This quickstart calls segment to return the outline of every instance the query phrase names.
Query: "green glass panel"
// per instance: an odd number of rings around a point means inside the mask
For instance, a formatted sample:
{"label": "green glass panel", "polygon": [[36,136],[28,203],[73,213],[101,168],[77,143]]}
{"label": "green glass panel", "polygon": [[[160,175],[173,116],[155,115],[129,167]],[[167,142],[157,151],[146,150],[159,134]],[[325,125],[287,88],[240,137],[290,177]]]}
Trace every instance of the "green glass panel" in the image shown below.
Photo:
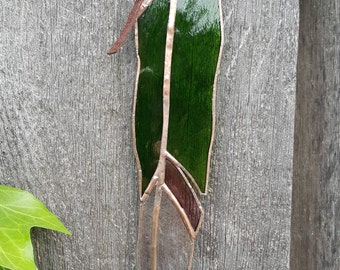
{"label": "green glass panel", "polygon": [[202,191],[204,191],[206,179],[208,155],[211,138],[212,126],[212,108],[213,88],[220,46],[220,29],[218,0],[205,1],[201,0],[179,0],[178,5],[176,19],[176,34],[174,40],[174,44],[171,81],[170,119],[169,127],[168,150],[187,170],[194,178]]}
{"label": "green glass panel", "polygon": [[138,19],[138,50],[141,63],[138,84],[137,100],[136,104],[135,117],[136,146],[142,170],[142,187],[143,193],[152,177],[158,164],[159,154],[158,152],[160,144],[162,129],[163,105],[162,101],[164,62],[166,33],[169,11],[169,1],[165,0],[155,0],[142,16]]}
{"label": "green glass panel", "polygon": [[[212,128],[212,109],[213,87],[220,46],[220,32],[219,9],[217,0],[179,0],[177,8],[176,25],[172,63],[170,112],[168,146],[168,150],[187,170],[193,176],[201,190],[204,191],[206,178],[208,157]],[[139,53],[141,60],[141,70],[139,79],[136,109],[136,131],[137,149],[143,173],[143,191],[149,182],[156,168],[158,159],[157,147],[161,138],[162,124],[162,91],[166,29],[168,18],[169,1],[161,0],[155,0],[138,22],[139,26]]]}

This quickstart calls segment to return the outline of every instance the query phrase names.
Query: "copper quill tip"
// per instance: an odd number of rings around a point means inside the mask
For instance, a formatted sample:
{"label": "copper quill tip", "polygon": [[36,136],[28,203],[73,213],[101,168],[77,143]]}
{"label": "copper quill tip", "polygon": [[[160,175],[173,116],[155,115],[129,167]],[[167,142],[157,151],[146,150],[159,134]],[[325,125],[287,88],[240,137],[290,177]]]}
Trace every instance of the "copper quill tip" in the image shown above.
{"label": "copper quill tip", "polygon": [[121,48],[129,34],[131,30],[133,25],[141,14],[141,6],[143,2],[143,0],[136,0],[133,7],[123,28],[117,40],[113,45],[107,52],[108,56],[115,53]]}

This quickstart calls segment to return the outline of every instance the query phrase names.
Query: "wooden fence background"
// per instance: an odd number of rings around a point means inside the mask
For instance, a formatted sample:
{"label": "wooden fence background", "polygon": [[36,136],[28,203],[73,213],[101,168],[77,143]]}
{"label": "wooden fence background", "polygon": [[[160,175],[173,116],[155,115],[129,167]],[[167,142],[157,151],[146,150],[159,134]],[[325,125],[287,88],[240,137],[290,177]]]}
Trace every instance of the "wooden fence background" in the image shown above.
{"label": "wooden fence background", "polygon": [[[250,269],[281,270],[339,269],[340,261],[340,134],[340,53],[340,0],[294,0],[278,1],[264,0],[222,1],[225,35],[224,48],[217,90],[217,129],[213,155],[209,194],[202,199],[206,218],[197,240],[193,269]],[[41,229],[33,229],[36,260],[40,269],[134,269],[136,264],[136,251],[138,199],[136,169],[132,148],[131,119],[136,67],[136,57],[132,33],[119,54],[112,57],[106,56],[106,51],[118,34],[134,1],[102,0],[3,0],[0,6],[0,183],[28,190],[40,199],[63,221],[73,234],[69,236]]]}

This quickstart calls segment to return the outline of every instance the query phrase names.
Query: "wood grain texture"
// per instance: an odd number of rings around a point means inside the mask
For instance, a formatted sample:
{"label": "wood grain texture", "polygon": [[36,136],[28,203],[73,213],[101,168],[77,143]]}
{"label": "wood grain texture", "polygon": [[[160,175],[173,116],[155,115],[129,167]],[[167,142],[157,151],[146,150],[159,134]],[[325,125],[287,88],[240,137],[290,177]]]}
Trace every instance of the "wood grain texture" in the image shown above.
{"label": "wood grain texture", "polygon": [[1,145],[0,178],[1,183],[23,188],[32,192],[57,214],[74,235],[68,236],[41,230],[34,231],[38,269],[132,269],[135,263],[136,255],[138,195],[131,135],[131,119],[136,60],[132,35],[120,54],[114,57],[107,56],[106,52],[125,20],[131,3],[124,1],[30,1],[2,1],[0,68],[1,93],[0,100],[0,139]]}
{"label": "wood grain texture", "polygon": [[340,261],[340,169],[340,41],[340,1],[336,0],[324,2],[301,0],[300,5],[300,23],[297,92],[295,127],[295,133],[292,224],[291,265],[291,270],[334,270],[339,269]]}
{"label": "wood grain texture", "polygon": [[225,43],[221,67],[221,72],[217,89],[217,126],[209,194],[204,201],[205,219],[196,243],[196,259],[192,269],[289,269],[291,196],[293,149],[293,129],[294,121],[298,20],[298,1],[223,1]]}
{"label": "wood grain texture", "polygon": [[[0,182],[31,191],[64,221],[74,235],[68,236],[39,229],[33,231],[39,269],[134,269],[136,261],[138,202],[137,178],[132,148],[131,127],[131,116],[136,67],[136,58],[132,33],[118,54],[111,58],[106,55],[107,48],[118,35],[134,1],[50,1],[15,1],[2,1],[0,52]],[[217,123],[215,144],[213,152],[210,188],[207,196],[202,198],[206,216],[196,242],[193,269],[288,269],[289,261],[292,168],[298,22],[298,0],[278,1],[233,0],[222,2],[223,9],[225,42],[217,93]]]}

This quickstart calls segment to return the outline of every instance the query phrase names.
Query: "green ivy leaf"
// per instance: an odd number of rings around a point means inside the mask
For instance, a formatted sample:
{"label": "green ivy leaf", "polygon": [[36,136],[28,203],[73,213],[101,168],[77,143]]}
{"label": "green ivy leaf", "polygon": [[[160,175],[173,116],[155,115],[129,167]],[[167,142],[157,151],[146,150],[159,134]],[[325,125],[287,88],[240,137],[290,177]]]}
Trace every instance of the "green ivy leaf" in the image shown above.
{"label": "green ivy leaf", "polygon": [[42,202],[37,199],[30,193],[11,187],[0,185],[0,269],[6,268],[16,270],[37,270],[34,260],[33,248],[31,242],[30,231],[32,227],[39,227],[59,231],[70,235],[70,233],[54,214],[53,214],[46,208]]}

